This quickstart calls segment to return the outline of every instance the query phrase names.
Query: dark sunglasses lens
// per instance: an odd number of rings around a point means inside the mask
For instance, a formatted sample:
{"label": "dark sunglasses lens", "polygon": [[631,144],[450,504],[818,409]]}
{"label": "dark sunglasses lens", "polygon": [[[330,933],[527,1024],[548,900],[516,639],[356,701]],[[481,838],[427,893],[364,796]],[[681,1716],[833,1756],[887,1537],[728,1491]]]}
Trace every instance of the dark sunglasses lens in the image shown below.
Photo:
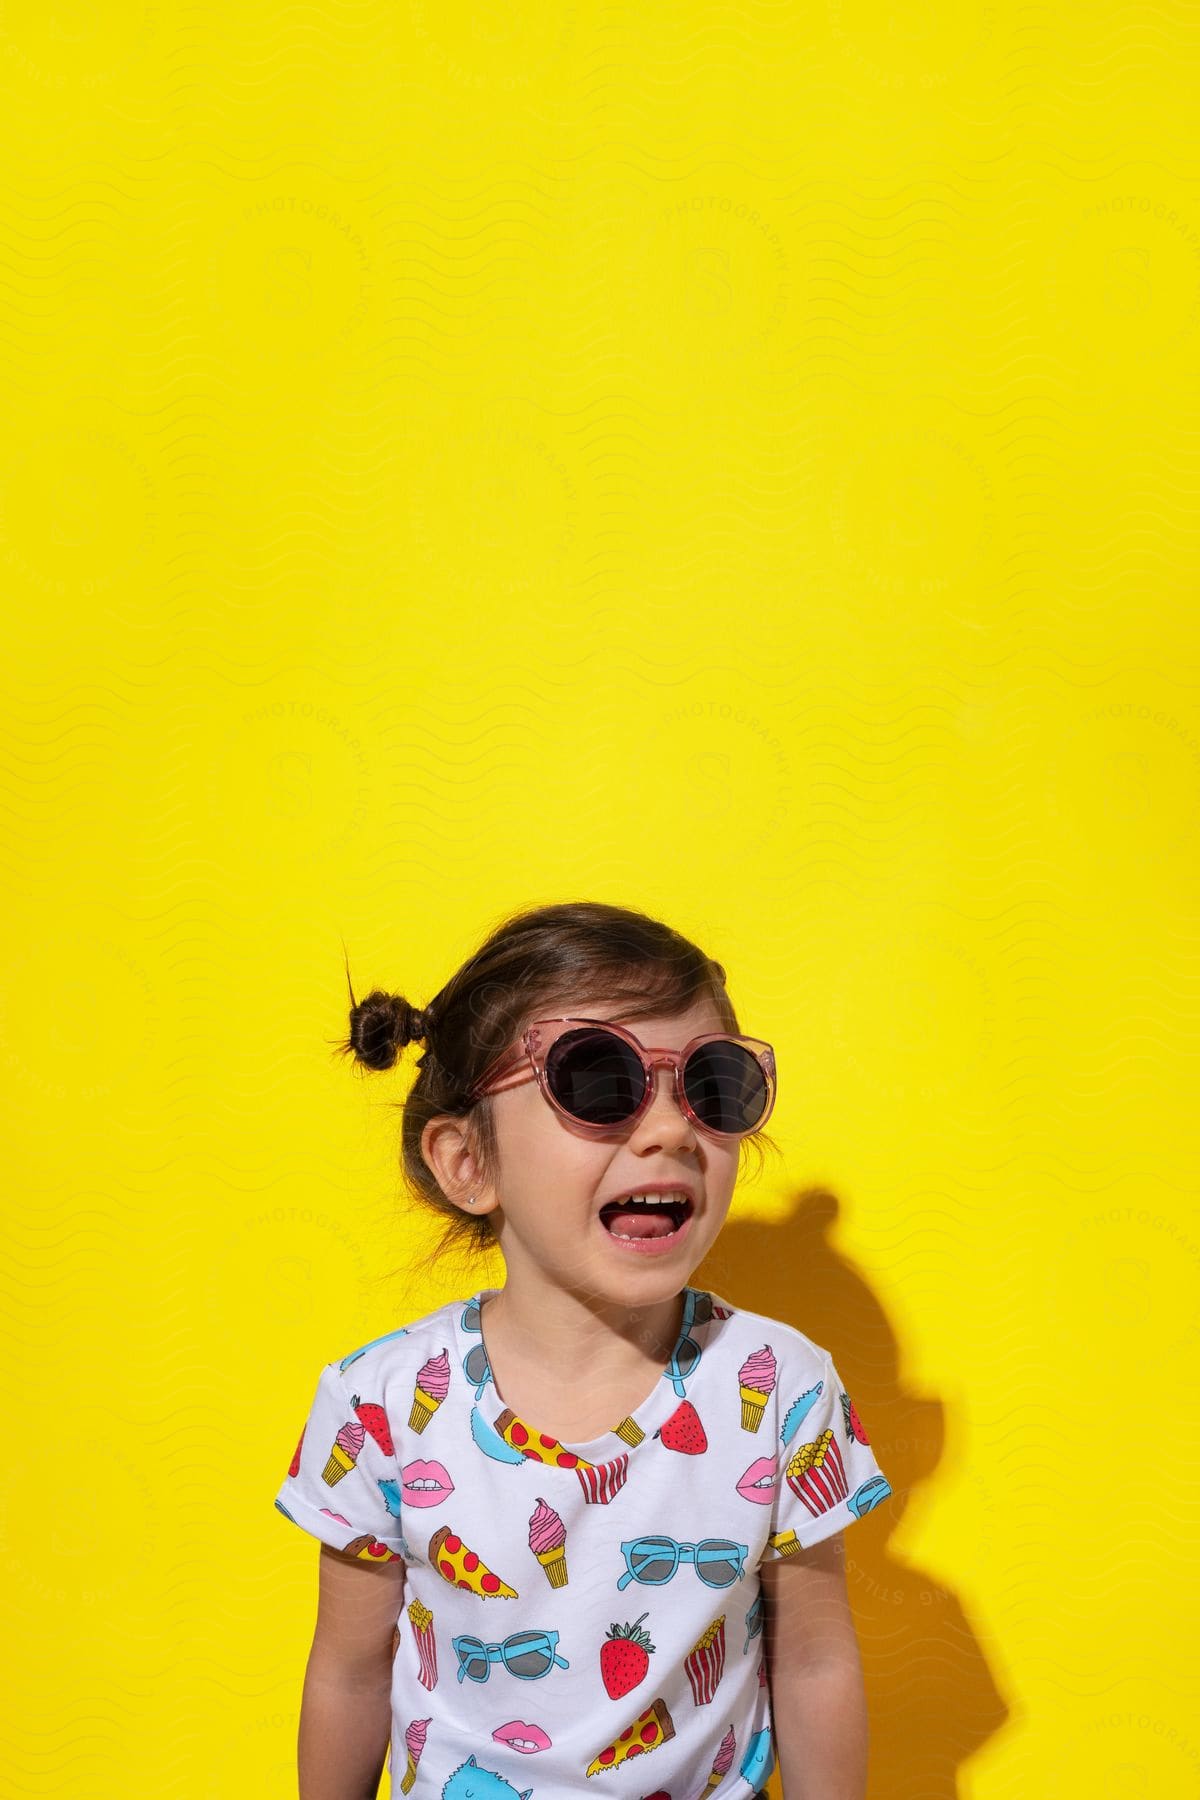
{"label": "dark sunglasses lens", "polygon": [[662,1584],[669,1580],[675,1569],[676,1563],[672,1544],[668,1541],[650,1538],[639,1540],[632,1552],[632,1567],[640,1581],[650,1584]]}
{"label": "dark sunglasses lens", "polygon": [[[700,1546],[697,1556],[697,1570],[701,1578],[710,1586],[728,1586],[737,1578],[738,1566],[734,1556],[725,1554],[723,1546],[705,1544]],[[730,1552],[735,1547],[729,1545]]]}
{"label": "dark sunglasses lens", "polygon": [[565,1033],[554,1042],[546,1057],[545,1072],[551,1091],[562,1106],[581,1121],[601,1125],[617,1125],[631,1117],[642,1097],[645,1085],[644,1069],[631,1047],[613,1033],[580,1026]]}
{"label": "dark sunglasses lens", "polygon": [[712,1130],[730,1133],[745,1133],[753,1130],[764,1114],[768,1097],[767,1083],[761,1066],[755,1056],[743,1046],[731,1041],[714,1041],[700,1047],[689,1058],[684,1069],[684,1088],[689,1103],[702,1123]]}
{"label": "dark sunglasses lens", "polygon": [[550,1665],[550,1655],[545,1634],[541,1632],[525,1632],[506,1638],[503,1652],[505,1663],[509,1670],[518,1676],[533,1677],[544,1674]]}

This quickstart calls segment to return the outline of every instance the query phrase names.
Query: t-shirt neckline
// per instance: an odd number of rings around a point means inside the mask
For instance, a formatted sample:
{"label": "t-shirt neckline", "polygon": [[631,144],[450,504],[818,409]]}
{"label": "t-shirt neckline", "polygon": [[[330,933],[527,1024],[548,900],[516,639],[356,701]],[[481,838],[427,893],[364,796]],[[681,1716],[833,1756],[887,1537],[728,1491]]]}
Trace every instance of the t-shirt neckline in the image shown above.
{"label": "t-shirt neckline", "polygon": [[459,1307],[458,1326],[465,1377],[476,1407],[489,1426],[522,1455],[533,1455],[549,1467],[575,1468],[579,1463],[597,1464],[637,1450],[685,1402],[686,1385],[699,1363],[706,1332],[713,1316],[713,1298],[708,1290],[685,1286],[681,1327],[673,1350],[651,1392],[635,1410],[593,1440],[568,1444],[538,1430],[536,1423],[518,1416],[505,1402],[492,1375],[480,1324],[482,1303],[503,1290],[485,1286]]}

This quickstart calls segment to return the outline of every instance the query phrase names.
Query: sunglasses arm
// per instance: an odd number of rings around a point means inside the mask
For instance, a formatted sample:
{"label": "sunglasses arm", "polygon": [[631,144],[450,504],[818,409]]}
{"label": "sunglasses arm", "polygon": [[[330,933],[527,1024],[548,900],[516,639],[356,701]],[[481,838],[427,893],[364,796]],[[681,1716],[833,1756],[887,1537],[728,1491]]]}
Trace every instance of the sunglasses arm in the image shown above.
{"label": "sunglasses arm", "polygon": [[476,1099],[502,1088],[515,1086],[532,1078],[535,1072],[525,1048],[522,1043],[505,1054],[489,1068],[471,1090],[470,1098]]}

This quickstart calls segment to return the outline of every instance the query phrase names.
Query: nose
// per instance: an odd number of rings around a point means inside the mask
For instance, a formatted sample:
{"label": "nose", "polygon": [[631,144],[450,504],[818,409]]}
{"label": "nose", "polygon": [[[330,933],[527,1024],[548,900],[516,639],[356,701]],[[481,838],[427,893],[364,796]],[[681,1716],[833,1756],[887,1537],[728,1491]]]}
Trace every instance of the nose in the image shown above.
{"label": "nose", "polygon": [[694,1127],[676,1100],[674,1073],[670,1064],[660,1063],[654,1070],[654,1093],[644,1112],[636,1123],[634,1137],[639,1143],[694,1144],[696,1140]]}

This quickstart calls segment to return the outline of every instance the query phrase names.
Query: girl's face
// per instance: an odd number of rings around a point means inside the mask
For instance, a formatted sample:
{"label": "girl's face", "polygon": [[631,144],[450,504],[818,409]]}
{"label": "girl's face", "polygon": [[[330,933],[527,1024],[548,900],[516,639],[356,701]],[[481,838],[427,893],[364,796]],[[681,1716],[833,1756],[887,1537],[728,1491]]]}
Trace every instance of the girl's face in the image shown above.
{"label": "girl's face", "polygon": [[[713,1244],[725,1221],[739,1170],[739,1140],[720,1141],[694,1127],[675,1100],[672,1070],[659,1066],[653,1099],[636,1123],[602,1138],[582,1136],[547,1102],[534,1079],[492,1096],[500,1166],[497,1188],[478,1190],[479,1200],[497,1203],[493,1218],[510,1280],[528,1291],[546,1283],[592,1299],[632,1308],[654,1304],[677,1294]],[[605,1202],[666,1181],[689,1192],[693,1209],[676,1242],[660,1253],[645,1253],[620,1242],[600,1220]],[[705,999],[677,1017],[634,1015],[596,1002],[580,1009],[584,1016],[618,1020],[645,1046],[680,1050],[693,1036],[725,1029],[710,1000]]]}

